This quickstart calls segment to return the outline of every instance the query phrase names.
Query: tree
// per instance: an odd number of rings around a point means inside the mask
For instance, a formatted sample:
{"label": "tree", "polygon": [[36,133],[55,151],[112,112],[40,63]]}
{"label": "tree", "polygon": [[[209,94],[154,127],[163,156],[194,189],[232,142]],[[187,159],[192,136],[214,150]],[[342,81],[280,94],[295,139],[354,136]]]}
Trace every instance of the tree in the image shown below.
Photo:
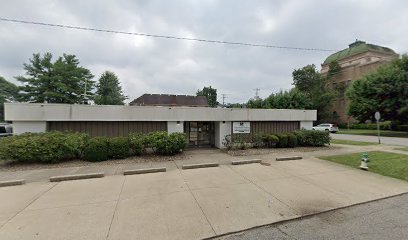
{"label": "tree", "polygon": [[4,121],[4,103],[7,102],[13,101],[17,98],[18,94],[18,87],[14,84],[10,82],[7,81],[7,80],[0,76],[0,121]]}
{"label": "tree", "polygon": [[109,71],[105,71],[101,76],[98,83],[96,87],[96,94],[94,97],[95,104],[102,105],[124,105],[124,100],[128,98],[127,97],[123,95],[123,92],[118,78],[115,73]]}
{"label": "tree", "polygon": [[265,102],[266,108],[279,109],[313,109],[313,105],[311,101],[306,94],[295,88],[292,89],[288,91],[281,91],[278,93],[272,94],[264,100]]}
{"label": "tree", "polygon": [[396,60],[389,64],[381,66],[378,70],[370,74],[366,75],[362,78],[354,82],[352,86],[348,90],[346,94],[351,101],[348,109],[348,113],[361,122],[368,120],[373,120],[373,117],[376,111],[379,111],[383,120],[389,120],[395,122],[408,123],[408,56],[405,55],[401,58]]}
{"label": "tree", "polygon": [[304,93],[310,100],[312,104],[312,108],[317,110],[317,120],[320,121],[329,118],[330,114],[329,111],[332,102],[335,97],[335,92],[328,86],[329,78],[321,75],[317,70],[314,64],[308,65],[300,69],[295,69],[292,74],[293,78],[293,85],[295,85],[295,88]]}
{"label": "tree", "polygon": [[262,98],[254,99],[250,98],[252,99],[248,100],[247,104],[247,108],[254,108],[259,109],[266,108],[265,102]]}
{"label": "tree", "polygon": [[198,96],[206,96],[208,101],[208,105],[211,107],[217,107],[218,104],[217,99],[217,89],[213,88],[210,85],[209,87],[205,87],[201,90],[198,90],[196,94]]}
{"label": "tree", "polygon": [[92,91],[94,87],[94,81],[91,80],[94,77],[88,69],[79,66],[79,60],[73,55],[64,54],[54,62],[52,62],[52,53],[45,53],[41,58],[41,54],[33,54],[33,58],[29,59],[29,64],[24,64],[24,68],[26,72],[26,76],[20,76],[16,79],[24,84],[20,89],[22,91],[21,98],[22,101],[35,102],[60,103],[68,103],[70,104],[83,102],[85,98],[84,93],[88,96],[92,95]]}

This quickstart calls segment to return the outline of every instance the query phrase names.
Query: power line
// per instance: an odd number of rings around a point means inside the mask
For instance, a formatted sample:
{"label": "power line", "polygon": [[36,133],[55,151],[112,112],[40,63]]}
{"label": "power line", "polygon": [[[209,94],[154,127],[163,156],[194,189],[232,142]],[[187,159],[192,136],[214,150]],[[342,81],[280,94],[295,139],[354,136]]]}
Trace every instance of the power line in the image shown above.
{"label": "power line", "polygon": [[310,48],[283,46],[264,44],[237,42],[217,40],[202,39],[198,38],[179,37],[167,35],[160,35],[143,33],[133,32],[118,31],[116,30],[102,29],[86,27],[75,26],[59,24],[48,23],[42,22],[30,21],[15,19],[6,18],[0,17],[0,21],[27,24],[46,26],[63,28],[89,31],[102,32],[118,34],[132,35],[148,37],[168,39],[180,40],[201,42],[221,44],[236,45],[254,47],[274,48],[279,49],[299,50],[306,51],[318,51],[329,52],[338,51],[333,49]]}

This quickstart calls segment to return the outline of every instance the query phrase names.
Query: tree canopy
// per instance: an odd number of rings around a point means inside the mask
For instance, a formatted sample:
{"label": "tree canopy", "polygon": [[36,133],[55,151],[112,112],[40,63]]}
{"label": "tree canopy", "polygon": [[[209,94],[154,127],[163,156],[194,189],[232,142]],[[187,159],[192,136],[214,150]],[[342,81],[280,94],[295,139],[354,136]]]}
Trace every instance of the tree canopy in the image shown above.
{"label": "tree canopy", "polygon": [[0,121],[3,121],[4,119],[4,103],[7,102],[13,101],[17,98],[18,94],[18,87],[14,84],[10,82],[7,81],[7,80],[0,76]]}
{"label": "tree canopy", "polygon": [[123,94],[122,88],[121,88],[119,79],[116,75],[115,73],[109,71],[105,71],[101,76],[97,85],[96,86],[96,93],[94,97],[95,104],[102,105],[124,105],[124,100],[128,98]]}
{"label": "tree canopy", "polygon": [[197,90],[196,96],[206,96],[208,101],[209,106],[212,107],[217,107],[218,104],[217,99],[217,89],[213,88],[210,85],[209,87],[205,87],[201,90]]}
{"label": "tree canopy", "polygon": [[[332,103],[335,97],[335,93],[329,86],[329,80],[330,76],[327,77],[320,74],[316,68],[316,66],[312,64],[313,65],[308,65],[300,69],[293,70],[293,85],[295,85],[295,88],[302,92],[307,96],[310,101],[312,108],[317,110],[317,120],[319,121],[325,119],[327,119],[330,115],[329,111]],[[332,65],[334,66],[330,66],[329,72],[333,73],[340,71],[337,65]],[[335,67],[335,69],[332,68]]]}
{"label": "tree canopy", "polygon": [[33,55],[29,62],[23,65],[27,75],[17,77],[17,80],[23,83],[23,86],[19,89],[22,90],[21,97],[21,101],[36,102],[61,103],[68,103],[70,104],[84,102],[84,92],[88,96],[92,95],[92,91],[95,83],[91,80],[94,77],[88,69],[79,66],[79,61],[75,55],[64,54],[54,62],[52,60],[52,53],[46,53],[42,56],[38,53]]}
{"label": "tree canopy", "polygon": [[373,120],[374,112],[379,111],[383,120],[391,120],[389,121],[408,123],[408,56],[405,55],[389,64],[381,66],[378,70],[370,74],[366,75],[361,79],[357,80],[353,84],[348,90],[346,94],[351,101],[348,109],[348,113],[361,122],[367,120]]}

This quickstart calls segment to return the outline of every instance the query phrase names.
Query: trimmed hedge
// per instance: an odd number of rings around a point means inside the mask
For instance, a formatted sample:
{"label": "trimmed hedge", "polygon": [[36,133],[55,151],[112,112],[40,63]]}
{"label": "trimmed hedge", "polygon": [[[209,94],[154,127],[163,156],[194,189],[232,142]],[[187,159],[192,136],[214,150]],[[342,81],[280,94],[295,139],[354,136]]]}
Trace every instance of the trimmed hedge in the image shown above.
{"label": "trimmed hedge", "polygon": [[408,132],[408,125],[396,125],[395,127],[394,125],[394,130],[399,131],[403,131]]}
{"label": "trimmed hedge", "polygon": [[148,147],[152,148],[157,154],[166,155],[173,155],[179,153],[187,146],[186,134],[178,133],[167,134],[167,132],[158,132],[147,135],[131,134],[127,137],[115,137],[111,138],[105,137],[100,137],[90,138],[86,133],[56,132],[36,133],[23,134],[0,139],[0,159],[5,160],[19,162],[51,162],[55,163],[67,160],[76,159],[83,159],[87,161],[104,161],[110,159],[120,159],[125,158],[131,155],[141,155]]}
{"label": "trimmed hedge", "polygon": [[80,158],[84,149],[85,144],[88,140],[88,135],[80,133],[60,132],[54,132],[38,133],[28,133],[4,138],[1,142],[0,147],[0,159],[22,162],[54,162],[54,163],[77,158]]}
{"label": "trimmed hedge", "polygon": [[330,144],[330,140],[331,140],[329,132],[325,131],[304,130],[299,130],[301,131],[295,131],[294,134],[297,137],[298,145],[303,146],[309,146],[318,147]]}
{"label": "trimmed hedge", "polygon": [[131,133],[133,134],[129,134],[129,146],[131,150],[131,154],[134,155],[140,155],[144,152],[146,143],[146,136],[138,133]]}
{"label": "trimmed hedge", "polygon": [[281,148],[285,148],[288,147],[289,138],[287,134],[277,134],[279,135],[275,135],[277,136],[279,140],[277,144],[277,147]]}
{"label": "trimmed hedge", "polygon": [[162,155],[174,155],[182,151],[187,145],[187,141],[186,137],[184,133],[174,133],[168,134],[168,133],[164,131],[159,131],[161,132],[156,132],[148,134],[147,139],[147,145],[151,147],[155,153]]}
{"label": "trimmed hedge", "polygon": [[[359,123],[355,124],[350,124],[349,128],[352,129],[367,129],[376,130],[377,128],[377,123]],[[383,122],[380,122],[379,125],[380,129],[383,130],[389,130],[393,127],[390,125],[392,125],[391,121],[387,121]]]}
{"label": "trimmed hedge", "polygon": [[288,134],[288,147],[289,147],[293,148],[298,146],[298,140],[296,135],[292,133],[293,134]]}
{"label": "trimmed hedge", "polygon": [[90,139],[84,151],[83,158],[84,160],[94,162],[105,161],[109,159],[108,148],[109,147],[108,140],[106,137],[97,137]]}
{"label": "trimmed hedge", "polygon": [[126,137],[114,137],[110,138],[107,138],[108,146],[108,158],[111,159],[122,159],[130,156],[130,150],[129,139]]}

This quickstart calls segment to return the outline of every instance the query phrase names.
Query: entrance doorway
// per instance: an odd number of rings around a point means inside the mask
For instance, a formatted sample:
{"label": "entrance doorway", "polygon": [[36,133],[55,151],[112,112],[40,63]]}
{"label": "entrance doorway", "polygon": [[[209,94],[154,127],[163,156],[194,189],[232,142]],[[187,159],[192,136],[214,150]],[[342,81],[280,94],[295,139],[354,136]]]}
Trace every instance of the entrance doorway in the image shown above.
{"label": "entrance doorway", "polygon": [[214,145],[214,137],[215,127],[214,122],[185,122],[184,125],[185,132],[188,138],[188,146],[193,147],[213,147]]}

